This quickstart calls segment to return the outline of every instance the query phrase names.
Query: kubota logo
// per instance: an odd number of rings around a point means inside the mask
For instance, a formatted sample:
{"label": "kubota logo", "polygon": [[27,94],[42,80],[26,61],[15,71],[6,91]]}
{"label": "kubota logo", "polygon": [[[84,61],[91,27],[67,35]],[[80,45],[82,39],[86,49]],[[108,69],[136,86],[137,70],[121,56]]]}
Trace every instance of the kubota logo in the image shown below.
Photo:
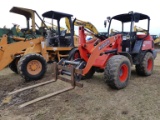
{"label": "kubota logo", "polygon": [[104,47],[110,44],[110,41],[109,40],[105,41],[102,45],[99,46],[99,50],[103,49]]}

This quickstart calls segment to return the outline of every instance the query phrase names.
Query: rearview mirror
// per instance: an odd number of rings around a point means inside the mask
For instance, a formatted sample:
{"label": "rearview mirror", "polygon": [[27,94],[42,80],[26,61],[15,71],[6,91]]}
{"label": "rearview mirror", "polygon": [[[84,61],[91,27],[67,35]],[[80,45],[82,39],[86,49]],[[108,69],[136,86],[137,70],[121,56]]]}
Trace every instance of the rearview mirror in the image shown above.
{"label": "rearview mirror", "polygon": [[104,26],[106,29],[107,24],[106,19],[104,22]]}
{"label": "rearview mirror", "polygon": [[107,17],[108,24],[110,22],[111,18],[112,17]]}
{"label": "rearview mirror", "polygon": [[107,22],[110,23],[111,19],[111,17],[107,17],[107,20],[104,21],[104,25],[106,29],[107,23]]}

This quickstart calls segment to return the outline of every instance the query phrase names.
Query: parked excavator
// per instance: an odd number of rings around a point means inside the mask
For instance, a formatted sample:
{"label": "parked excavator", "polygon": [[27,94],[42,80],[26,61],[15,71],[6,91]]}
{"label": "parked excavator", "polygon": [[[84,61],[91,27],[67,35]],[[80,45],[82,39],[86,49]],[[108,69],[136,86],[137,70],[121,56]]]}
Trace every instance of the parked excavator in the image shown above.
{"label": "parked excavator", "polygon": [[[76,19],[74,23],[75,26],[83,26],[88,29],[95,34],[98,34],[99,33],[97,29],[92,23],[80,20],[76,18],[74,19]],[[69,21],[66,17],[65,19],[65,22],[68,29],[70,29]]]}
{"label": "parked excavator", "polygon": [[[90,22],[80,20],[76,18],[75,19],[74,25],[77,26],[83,26],[94,34],[98,35],[98,34],[102,36],[102,35],[107,37],[107,32],[99,32],[95,26]],[[68,31],[70,28],[69,21],[66,17],[65,19],[65,21]],[[88,33],[88,35],[93,36],[92,34]],[[95,37],[95,36],[94,35],[94,37]]]}

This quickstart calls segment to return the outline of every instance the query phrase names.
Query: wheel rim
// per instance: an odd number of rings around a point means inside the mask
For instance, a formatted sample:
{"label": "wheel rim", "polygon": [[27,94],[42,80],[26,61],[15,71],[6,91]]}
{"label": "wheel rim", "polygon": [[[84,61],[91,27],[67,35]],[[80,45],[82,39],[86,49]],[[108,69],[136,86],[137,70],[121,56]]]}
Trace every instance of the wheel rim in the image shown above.
{"label": "wheel rim", "polygon": [[40,61],[36,60],[34,60],[30,61],[27,65],[27,70],[29,74],[36,75],[40,73],[42,69],[42,65]]}
{"label": "wheel rim", "polygon": [[150,71],[151,71],[153,64],[151,57],[149,60],[148,58],[147,70]]}
{"label": "wheel rim", "polygon": [[75,52],[74,56],[74,60],[78,58],[80,58],[79,52],[77,52],[79,51]]}
{"label": "wheel rim", "polygon": [[128,74],[128,66],[126,64],[122,64],[120,68],[119,74],[119,78],[121,82],[125,82],[127,80]]}

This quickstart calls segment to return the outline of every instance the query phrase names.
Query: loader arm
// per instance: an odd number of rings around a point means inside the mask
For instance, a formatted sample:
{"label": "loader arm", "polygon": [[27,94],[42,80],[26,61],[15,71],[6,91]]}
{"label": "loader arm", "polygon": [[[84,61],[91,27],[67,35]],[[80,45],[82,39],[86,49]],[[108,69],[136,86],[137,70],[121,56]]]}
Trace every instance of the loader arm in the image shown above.
{"label": "loader arm", "polygon": [[82,72],[83,75],[87,74],[88,72],[94,64],[96,60],[100,55],[102,53],[106,51],[104,51],[106,48],[107,47],[111,44],[117,40],[117,39],[114,38],[116,37],[110,37],[110,38],[105,40],[96,46],[92,52],[92,53],[89,58],[85,67]]}
{"label": "loader arm", "polygon": [[[7,35],[3,35],[1,40],[0,43],[0,70],[1,70],[11,63],[14,60],[16,53],[21,53],[21,51],[33,46],[37,44],[40,44],[41,42],[45,38],[41,37],[30,40],[24,40],[10,44],[7,44]],[[16,38],[18,39],[17,36]],[[21,39],[20,37],[19,39]]]}
{"label": "loader arm", "polygon": [[79,30],[79,42],[80,46],[78,48],[80,52],[82,58],[86,61],[87,61],[87,63],[85,67],[82,72],[83,75],[87,74],[88,72],[94,64],[94,63],[96,60],[100,55],[101,54],[107,51],[108,51],[108,46],[114,43],[115,44],[117,44],[117,52],[121,52],[121,44],[120,46],[121,40],[121,34],[118,34],[115,36],[110,37],[104,40],[95,46],[93,47],[95,48],[91,49],[89,59],[84,53],[85,51],[84,50],[87,45],[85,39],[84,27],[80,27]]}

